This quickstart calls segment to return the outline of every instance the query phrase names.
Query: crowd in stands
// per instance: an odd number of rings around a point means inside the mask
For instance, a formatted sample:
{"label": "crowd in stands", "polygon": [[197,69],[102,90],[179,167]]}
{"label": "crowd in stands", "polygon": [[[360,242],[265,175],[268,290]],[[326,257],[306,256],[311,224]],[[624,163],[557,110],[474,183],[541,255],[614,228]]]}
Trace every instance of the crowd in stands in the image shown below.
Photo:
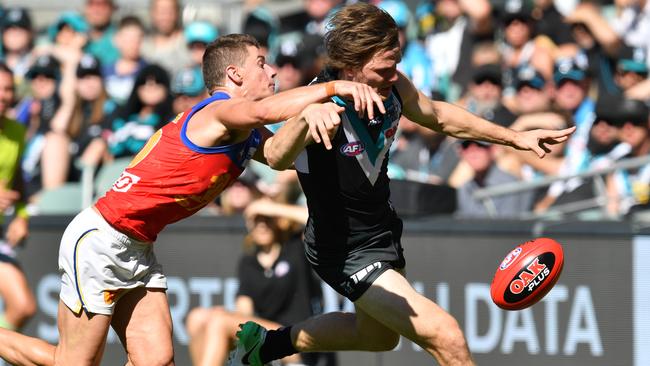
{"label": "crowd in stands", "polygon": [[[648,53],[650,49],[650,0],[555,1],[551,0],[426,0],[408,4],[400,0],[380,0],[373,3],[390,14],[400,29],[401,61],[398,68],[412,79],[418,89],[431,98],[450,101],[498,124],[520,130],[577,126],[576,134],[541,160],[531,153],[473,141],[461,141],[426,130],[403,118],[388,170],[392,180],[412,182],[413,187],[433,185],[452,189],[457,194],[449,196],[448,190],[426,190],[433,200],[454,200],[440,205],[442,212],[465,217],[519,217],[523,212],[545,213],[558,205],[604,194],[594,191],[592,180],[576,178],[557,182],[548,187],[478,201],[472,194],[480,188],[514,182],[533,182],[543,177],[573,175],[608,166],[625,158],[650,156]],[[201,60],[207,44],[226,31],[222,26],[200,18],[182,23],[182,7],[191,0],[150,0],[148,18],[123,13],[113,0],[86,0],[80,10],[63,12],[54,23],[41,30],[34,27],[35,8],[7,7],[1,12],[1,60],[15,72],[16,100],[9,115],[26,126],[28,132],[22,167],[30,200],[35,206],[41,193],[81,179],[83,169],[90,167],[96,171],[118,159],[133,157],[157,129],[208,95],[201,74]],[[304,8],[288,14],[274,14],[265,2],[246,2],[243,32],[255,36],[266,50],[268,60],[277,71],[276,89],[284,90],[309,83],[324,66],[323,37],[328,19],[346,0],[303,0]],[[205,211],[217,214],[240,213],[255,199],[267,195],[285,202],[301,202],[301,191],[293,171],[277,172],[253,163],[243,178]],[[648,205],[650,194],[650,164],[605,175],[606,216],[619,218]]]}

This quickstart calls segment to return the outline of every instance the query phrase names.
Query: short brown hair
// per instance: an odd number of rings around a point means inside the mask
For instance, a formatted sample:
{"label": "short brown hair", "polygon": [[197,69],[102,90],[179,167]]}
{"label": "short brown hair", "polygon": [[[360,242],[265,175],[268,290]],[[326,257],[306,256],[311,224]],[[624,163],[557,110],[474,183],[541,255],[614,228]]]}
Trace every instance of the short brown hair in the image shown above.
{"label": "short brown hair", "polygon": [[367,3],[358,3],[345,7],[332,17],[328,24],[328,30],[325,36],[325,42],[327,50],[327,66],[335,70],[340,70],[344,68],[361,68],[376,52],[389,50],[399,46],[398,33],[398,28],[392,17],[385,11]]}
{"label": "short brown hair", "polygon": [[144,32],[145,28],[143,24],[141,19],[139,17],[132,15],[127,15],[121,19],[118,25],[118,30],[131,26],[139,28],[140,30]]}
{"label": "short brown hair", "polygon": [[225,70],[230,65],[242,66],[248,54],[247,50],[247,46],[253,46],[260,49],[258,41],[252,36],[245,34],[230,34],[219,37],[208,45],[203,56],[203,64],[202,71],[206,87],[211,93],[216,87],[224,85],[226,74]]}

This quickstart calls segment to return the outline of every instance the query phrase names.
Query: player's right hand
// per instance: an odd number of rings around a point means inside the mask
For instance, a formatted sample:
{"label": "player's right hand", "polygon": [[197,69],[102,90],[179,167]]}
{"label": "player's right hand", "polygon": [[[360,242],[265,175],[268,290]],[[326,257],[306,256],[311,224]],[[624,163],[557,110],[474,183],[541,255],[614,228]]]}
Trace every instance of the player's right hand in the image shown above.
{"label": "player's right hand", "polygon": [[381,96],[369,86],[365,84],[356,82],[341,80],[336,80],[334,84],[336,95],[352,99],[354,102],[355,111],[357,111],[361,117],[366,113],[369,119],[374,119],[374,105],[376,105],[378,109],[382,114],[386,113]]}
{"label": "player's right hand", "polygon": [[302,119],[308,124],[311,137],[317,143],[323,143],[325,147],[329,150],[332,148],[331,139],[336,132],[341,121],[340,114],[346,109],[334,103],[329,102],[322,104],[312,104],[306,107],[301,114]]}

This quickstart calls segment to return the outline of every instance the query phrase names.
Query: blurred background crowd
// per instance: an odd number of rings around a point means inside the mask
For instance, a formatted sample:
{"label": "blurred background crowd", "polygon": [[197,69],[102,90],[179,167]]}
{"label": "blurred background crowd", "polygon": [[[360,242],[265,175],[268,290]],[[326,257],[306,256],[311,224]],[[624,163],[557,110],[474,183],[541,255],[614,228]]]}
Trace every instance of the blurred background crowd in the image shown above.
{"label": "blurred background crowd", "polygon": [[[389,168],[394,204],[403,215],[452,214],[461,217],[499,217],[512,218],[571,215],[583,218],[623,218],[644,212],[650,197],[650,126],[649,121],[650,81],[648,77],[650,42],[650,0],[553,1],[549,0],[383,0],[373,2],[393,16],[399,28],[403,55],[399,67],[427,97],[456,103],[487,119],[518,130],[577,126],[576,134],[541,160],[531,153],[470,141],[461,141],[424,129],[403,118]],[[276,86],[279,91],[306,84],[318,73],[325,61],[322,39],[328,19],[346,0],[259,1],[247,0],[241,4],[241,24],[213,16],[220,3],[183,0],[150,0],[141,11],[134,11],[127,1],[87,0],[74,9],[65,9],[48,19],[38,7],[4,5],[1,16],[1,59],[14,73],[16,93],[6,115],[27,127],[22,167],[32,214],[72,213],[89,204],[108,189],[121,170],[159,127],[207,96],[200,69],[205,46],[219,35],[238,30],[255,36],[266,50],[268,59],[277,71]],[[224,215],[242,212],[251,201],[263,197],[302,205],[303,199],[294,171],[275,172],[254,162],[240,180],[202,213]]]}

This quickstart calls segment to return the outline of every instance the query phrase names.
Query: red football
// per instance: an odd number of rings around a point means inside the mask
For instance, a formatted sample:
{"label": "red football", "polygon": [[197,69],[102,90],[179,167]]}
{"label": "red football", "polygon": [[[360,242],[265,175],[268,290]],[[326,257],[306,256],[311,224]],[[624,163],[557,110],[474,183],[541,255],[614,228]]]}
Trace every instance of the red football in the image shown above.
{"label": "red football", "polygon": [[563,268],[564,260],[563,250],[560,244],[551,238],[538,238],[520,245],[511,251],[503,260],[497,269],[491,284],[491,297],[495,304],[501,308],[508,310],[520,310],[535,304],[547,294],[558,280]]}

